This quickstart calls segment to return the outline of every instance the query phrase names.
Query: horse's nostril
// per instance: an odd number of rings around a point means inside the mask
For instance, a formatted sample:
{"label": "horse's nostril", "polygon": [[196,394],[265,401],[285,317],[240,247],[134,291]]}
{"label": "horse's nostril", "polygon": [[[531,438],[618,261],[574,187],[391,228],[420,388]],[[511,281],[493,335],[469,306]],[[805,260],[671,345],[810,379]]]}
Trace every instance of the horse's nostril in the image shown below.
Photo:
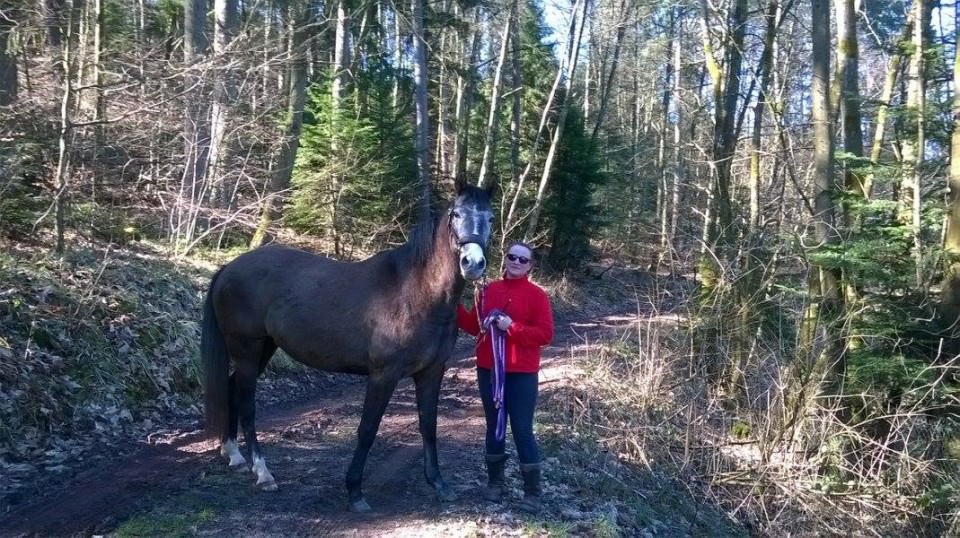
{"label": "horse's nostril", "polygon": [[486,263],[485,259],[481,259],[478,264],[478,267],[481,269],[485,268]]}
{"label": "horse's nostril", "polygon": [[463,267],[468,267],[470,263],[469,259],[465,257],[462,257],[460,260],[460,265]]}

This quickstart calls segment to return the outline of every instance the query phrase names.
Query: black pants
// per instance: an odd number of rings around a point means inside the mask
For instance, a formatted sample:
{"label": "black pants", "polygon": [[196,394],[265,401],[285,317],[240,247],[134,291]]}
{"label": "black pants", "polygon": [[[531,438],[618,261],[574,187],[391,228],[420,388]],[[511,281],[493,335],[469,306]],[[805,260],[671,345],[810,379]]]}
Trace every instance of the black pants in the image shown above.
{"label": "black pants", "polygon": [[[538,373],[507,373],[504,386],[504,406],[517,451],[519,462],[523,464],[540,463],[539,450],[533,430],[534,416],[538,394]],[[478,368],[477,373],[479,391],[483,404],[486,420],[486,454],[505,454],[505,440],[497,442],[495,437],[497,417],[497,410],[494,406],[491,381],[492,371],[488,369]]]}

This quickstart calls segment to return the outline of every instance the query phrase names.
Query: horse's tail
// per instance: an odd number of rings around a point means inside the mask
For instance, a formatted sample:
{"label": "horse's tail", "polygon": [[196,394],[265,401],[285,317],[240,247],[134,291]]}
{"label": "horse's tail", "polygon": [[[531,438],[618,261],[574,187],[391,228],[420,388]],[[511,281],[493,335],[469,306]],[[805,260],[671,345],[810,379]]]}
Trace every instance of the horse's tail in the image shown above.
{"label": "horse's tail", "polygon": [[205,418],[207,432],[210,438],[223,440],[228,430],[229,412],[229,356],[224,338],[220,328],[212,300],[214,285],[220,274],[219,270],[212,279],[204,302],[200,350],[203,366],[205,397]]}

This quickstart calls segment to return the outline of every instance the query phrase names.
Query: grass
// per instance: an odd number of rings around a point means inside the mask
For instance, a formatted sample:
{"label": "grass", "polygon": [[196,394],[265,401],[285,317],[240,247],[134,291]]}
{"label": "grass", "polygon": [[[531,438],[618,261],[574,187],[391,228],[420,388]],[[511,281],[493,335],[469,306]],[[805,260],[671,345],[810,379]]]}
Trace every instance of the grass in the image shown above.
{"label": "grass", "polygon": [[[941,383],[957,370],[951,361],[911,388],[909,396],[896,401],[875,394],[870,397],[885,406],[885,412],[846,420],[826,401],[811,399],[792,422],[788,405],[790,351],[783,342],[758,335],[750,371],[744,375],[745,398],[719,389],[704,376],[701,361],[712,360],[700,352],[691,326],[665,320],[702,319],[692,313],[665,317],[655,309],[642,319],[572,359],[583,372],[583,378],[544,394],[539,420],[543,451],[555,456],[584,497],[614,500],[619,516],[606,522],[614,533],[638,535],[662,526],[704,536],[745,534],[735,520],[751,524],[751,532],[766,535],[873,532],[883,535],[948,534],[960,524],[960,461],[952,454],[960,424],[936,413],[945,391]],[[715,349],[725,349],[724,335],[716,335]]]}
{"label": "grass", "polygon": [[[551,284],[559,314],[603,309],[604,304],[636,302],[641,322],[626,324],[615,334],[572,358],[584,375],[572,382],[544,389],[537,419],[542,451],[551,462],[544,472],[574,491],[559,504],[587,515],[575,524],[554,516],[526,519],[529,535],[600,536],[670,535],[673,528],[695,536],[738,536],[747,532],[737,522],[749,522],[757,534],[843,532],[866,528],[884,535],[948,533],[960,527],[960,422],[941,415],[931,401],[950,401],[941,380],[957,376],[955,360],[912,376],[901,400],[893,403],[866,383],[859,398],[872,404],[848,420],[840,420],[838,411],[815,399],[797,412],[788,407],[790,348],[782,339],[758,337],[744,377],[745,398],[733,398],[707,380],[703,339],[685,320],[704,319],[694,311],[658,312],[657,290],[616,289],[604,281],[581,284],[566,278]],[[188,408],[199,399],[198,306],[210,269],[172,263],[162,250],[146,247],[118,253],[94,247],[60,260],[22,249],[0,253],[0,456],[15,459],[42,452],[57,438],[103,427],[114,431],[158,408]],[[215,515],[210,503],[184,497],[128,520],[117,536],[186,535]],[[272,371],[306,369],[279,352],[269,366]],[[877,372],[858,371],[863,379],[885,379],[903,367],[892,363]],[[707,347],[723,351],[730,344],[718,333]]]}
{"label": "grass", "polygon": [[158,536],[171,537],[197,536],[198,527],[204,523],[215,520],[218,514],[218,509],[205,504],[199,495],[186,493],[168,498],[159,504],[125,521],[114,531],[113,536],[120,538],[154,537]]}
{"label": "grass", "polygon": [[[115,252],[108,246],[89,245],[61,258],[53,258],[45,251],[18,246],[0,254],[0,289],[7,290],[0,298],[0,332],[5,335],[4,353],[0,353],[0,397],[15,403],[11,406],[0,406],[0,451],[18,459],[68,433],[72,436],[88,431],[105,422],[114,430],[142,412],[197,400],[199,393],[199,373],[196,364],[197,324],[195,320],[199,294],[194,287],[195,273],[182,266],[173,264],[165,253],[146,247]],[[23,431],[33,432],[25,441]]]}
{"label": "grass", "polygon": [[168,537],[183,537],[196,535],[196,526],[205,521],[212,519],[215,514],[211,511],[203,510],[196,514],[170,513],[141,515],[127,521],[116,530],[115,534],[116,538],[131,538],[163,536]]}

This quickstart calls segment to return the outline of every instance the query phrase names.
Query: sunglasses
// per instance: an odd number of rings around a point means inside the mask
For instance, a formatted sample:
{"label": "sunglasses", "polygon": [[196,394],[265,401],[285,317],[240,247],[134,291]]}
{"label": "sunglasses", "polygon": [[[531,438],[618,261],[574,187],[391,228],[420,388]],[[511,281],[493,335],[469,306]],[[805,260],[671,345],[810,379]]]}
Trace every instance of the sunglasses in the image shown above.
{"label": "sunglasses", "polygon": [[518,256],[511,253],[508,253],[506,256],[509,261],[513,262],[517,262],[522,265],[524,265],[530,262],[529,258],[522,256]]}

